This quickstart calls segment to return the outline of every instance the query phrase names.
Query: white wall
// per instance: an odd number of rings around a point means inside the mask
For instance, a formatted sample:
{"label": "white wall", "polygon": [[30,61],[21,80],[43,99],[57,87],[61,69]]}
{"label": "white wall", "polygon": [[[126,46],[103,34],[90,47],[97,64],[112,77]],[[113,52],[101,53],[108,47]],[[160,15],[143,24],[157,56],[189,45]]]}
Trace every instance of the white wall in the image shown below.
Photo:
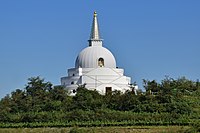
{"label": "white wall", "polygon": [[[65,77],[61,78],[61,85],[63,85],[70,90],[77,89],[78,85],[81,85],[86,84],[86,88],[93,90],[95,89],[100,93],[105,95],[106,87],[112,87],[112,91],[117,90],[124,92],[127,90],[130,90],[129,84],[131,83],[131,78],[123,75],[124,71],[123,69],[105,68],[73,68],[68,70],[68,77]],[[73,85],[72,83],[73,81]]]}

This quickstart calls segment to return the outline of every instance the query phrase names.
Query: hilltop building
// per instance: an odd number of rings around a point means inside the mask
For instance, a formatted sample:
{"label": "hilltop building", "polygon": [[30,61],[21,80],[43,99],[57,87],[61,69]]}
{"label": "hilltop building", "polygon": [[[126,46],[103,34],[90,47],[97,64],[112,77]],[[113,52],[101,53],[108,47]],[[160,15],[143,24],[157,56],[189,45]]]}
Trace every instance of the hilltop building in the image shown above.
{"label": "hilltop building", "polygon": [[100,36],[98,22],[97,18],[97,14],[98,13],[94,12],[93,20],[90,38],[89,37],[88,43],[89,41],[88,47],[87,47],[80,52],[77,57],[75,63],[75,68],[68,69],[68,76],[66,77],[62,77],[61,80],[61,85],[65,86],[69,91],[72,95],[74,95],[78,86],[84,85],[87,89],[92,90],[96,90],[101,94],[105,94],[115,90],[120,90],[118,91],[124,92],[127,90],[131,90],[131,78],[124,75],[124,70],[120,68],[116,67],[116,62],[115,58],[111,52],[103,46],[103,41]]}

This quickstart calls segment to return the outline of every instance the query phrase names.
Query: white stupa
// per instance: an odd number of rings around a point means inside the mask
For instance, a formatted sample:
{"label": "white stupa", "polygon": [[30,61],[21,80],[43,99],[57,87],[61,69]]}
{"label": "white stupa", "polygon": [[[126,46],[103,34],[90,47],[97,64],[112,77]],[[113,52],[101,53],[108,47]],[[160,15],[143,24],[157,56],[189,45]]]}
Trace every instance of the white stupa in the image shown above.
{"label": "white stupa", "polygon": [[73,95],[77,92],[76,91],[77,87],[82,85],[86,88],[90,90],[97,90],[100,94],[104,94],[115,90],[120,90],[118,91],[124,92],[127,90],[131,90],[131,78],[126,76],[124,76],[124,70],[116,67],[116,62],[115,58],[111,52],[109,50],[102,46],[103,42],[103,41],[100,37],[99,29],[98,24],[97,18],[97,14],[98,13],[94,12],[93,22],[92,27],[90,39],[88,40],[89,44],[89,46],[82,50],[77,57],[75,63],[75,68],[68,69],[68,76],[66,77],[62,77],[61,80],[61,85],[62,85],[67,89],[68,89],[72,96]]}

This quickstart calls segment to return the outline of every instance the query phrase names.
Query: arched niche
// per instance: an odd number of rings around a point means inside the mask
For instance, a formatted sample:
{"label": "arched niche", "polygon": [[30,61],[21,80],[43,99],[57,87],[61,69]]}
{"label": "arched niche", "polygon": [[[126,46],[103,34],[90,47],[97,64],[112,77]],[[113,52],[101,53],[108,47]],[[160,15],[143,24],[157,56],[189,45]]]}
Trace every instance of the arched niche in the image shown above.
{"label": "arched niche", "polygon": [[100,67],[104,67],[104,59],[103,58],[99,58],[98,61],[98,66]]}

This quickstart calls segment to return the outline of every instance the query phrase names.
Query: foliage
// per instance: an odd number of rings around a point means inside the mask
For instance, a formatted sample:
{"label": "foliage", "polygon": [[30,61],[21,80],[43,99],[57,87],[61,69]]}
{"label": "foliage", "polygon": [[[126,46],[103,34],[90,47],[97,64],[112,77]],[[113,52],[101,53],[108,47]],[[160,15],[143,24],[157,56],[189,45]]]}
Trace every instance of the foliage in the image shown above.
{"label": "foliage", "polygon": [[[84,86],[80,86],[77,90],[77,94],[73,97],[69,95],[66,89],[61,86],[53,86],[50,82],[46,82],[39,77],[28,78],[28,82],[24,89],[17,89],[0,100],[0,127],[43,127],[47,126],[49,127],[78,126],[113,126],[124,125],[124,126],[139,125],[198,125],[200,117],[200,85],[198,81],[197,82],[189,80],[184,77],[177,79],[167,77],[159,83],[154,80],[151,81],[147,80],[143,80],[146,92],[140,92],[136,96],[134,92],[130,91],[123,93],[115,91],[106,95],[101,95],[96,91],[87,90]],[[199,127],[193,126],[195,130],[199,130]]]}

